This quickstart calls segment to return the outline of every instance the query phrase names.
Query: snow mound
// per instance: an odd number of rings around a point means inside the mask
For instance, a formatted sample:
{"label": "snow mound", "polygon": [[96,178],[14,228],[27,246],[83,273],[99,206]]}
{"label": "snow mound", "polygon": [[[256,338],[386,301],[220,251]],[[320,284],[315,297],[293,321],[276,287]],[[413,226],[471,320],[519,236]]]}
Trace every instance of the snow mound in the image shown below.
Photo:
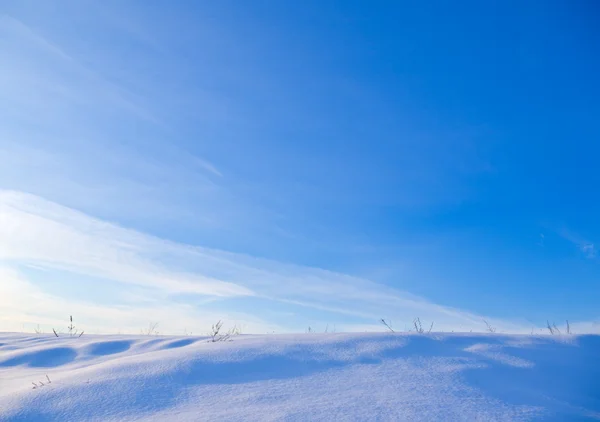
{"label": "snow mound", "polygon": [[471,421],[528,420],[573,421],[600,420],[600,336],[518,336],[459,334],[391,334],[324,334],[237,336],[233,341],[213,343],[202,337],[85,336],[77,338],[16,334],[0,334],[0,420],[5,421],[278,421],[413,421]]}

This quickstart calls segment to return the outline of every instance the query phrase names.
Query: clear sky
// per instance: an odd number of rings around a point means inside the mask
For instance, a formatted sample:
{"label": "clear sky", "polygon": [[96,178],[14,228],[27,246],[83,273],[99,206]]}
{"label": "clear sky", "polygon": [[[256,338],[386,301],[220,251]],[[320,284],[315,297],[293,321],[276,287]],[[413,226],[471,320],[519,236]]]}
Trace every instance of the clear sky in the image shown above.
{"label": "clear sky", "polygon": [[525,331],[568,319],[581,331],[600,331],[600,253],[600,122],[600,8],[595,1],[467,2],[255,1],[5,1],[0,4],[0,331],[58,327],[71,314],[92,332],[135,332],[155,321],[164,333],[203,332],[219,318],[248,332],[380,329],[378,318],[387,318],[400,331],[418,317],[440,330],[484,330],[483,318],[505,331]]}

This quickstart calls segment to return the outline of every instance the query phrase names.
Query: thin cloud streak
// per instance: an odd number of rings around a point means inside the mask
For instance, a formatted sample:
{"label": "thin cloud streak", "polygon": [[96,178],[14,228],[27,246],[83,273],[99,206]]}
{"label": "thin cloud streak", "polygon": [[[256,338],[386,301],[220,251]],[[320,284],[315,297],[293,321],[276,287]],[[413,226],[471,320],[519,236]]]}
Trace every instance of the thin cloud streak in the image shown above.
{"label": "thin cloud streak", "polygon": [[1,191],[0,199],[0,259],[23,262],[95,276],[128,283],[137,284],[178,292],[185,292],[216,296],[253,295],[252,291],[239,285],[181,271],[170,271],[160,265],[153,262],[152,257],[142,255],[154,247],[153,240],[136,233],[88,217],[60,206],[43,201],[33,196],[8,191]]}
{"label": "thin cloud streak", "polygon": [[[44,268],[65,270],[90,276],[118,281],[125,286],[139,285],[161,290],[170,295],[192,293],[219,298],[261,298],[344,316],[350,316],[368,321],[382,317],[408,321],[417,316],[429,321],[436,321],[436,328],[447,330],[480,326],[482,317],[460,310],[433,304],[415,296],[363,279],[319,269],[297,266],[206,248],[187,246],[153,237],[92,218],[76,211],[25,193],[10,191],[0,191],[0,259],[12,265],[32,264]],[[496,325],[510,331],[525,332],[530,327],[513,322],[490,319]]]}
{"label": "thin cloud streak", "polygon": [[[76,97],[81,101],[96,101],[101,98],[107,101],[112,105],[116,106],[152,123],[162,126],[165,125],[158,117],[154,115],[145,107],[129,99],[134,96],[122,87],[110,82],[97,72],[90,69],[65,51],[58,45],[49,40],[21,21],[11,16],[4,14],[0,14],[0,30],[19,39],[24,43],[60,60],[65,64],[70,67],[71,71],[85,82],[88,89],[93,88],[94,96],[78,95],[72,90],[68,90],[72,98]],[[44,78],[53,72],[47,70],[43,72]],[[58,84],[58,86],[65,86],[65,84]],[[14,72],[18,74],[18,68]]]}
{"label": "thin cloud streak", "polygon": [[42,331],[49,332],[53,328],[59,329],[66,326],[66,313],[73,315],[76,321],[82,324],[81,328],[90,333],[106,333],[113,334],[122,333],[137,334],[151,322],[159,322],[158,330],[162,333],[181,334],[185,332],[201,335],[208,333],[211,324],[219,320],[224,320],[228,326],[236,324],[247,332],[283,331],[279,325],[263,321],[251,315],[233,311],[210,311],[186,304],[163,301],[157,303],[139,302],[116,306],[102,305],[84,301],[71,301],[66,299],[58,292],[48,293],[43,291],[10,266],[0,264],[0,330],[9,331],[33,330],[39,326]]}
{"label": "thin cloud streak", "polygon": [[579,250],[583,253],[586,258],[591,259],[595,259],[597,256],[597,249],[594,244],[594,243],[567,229],[562,228],[558,233],[563,238],[577,246]]}

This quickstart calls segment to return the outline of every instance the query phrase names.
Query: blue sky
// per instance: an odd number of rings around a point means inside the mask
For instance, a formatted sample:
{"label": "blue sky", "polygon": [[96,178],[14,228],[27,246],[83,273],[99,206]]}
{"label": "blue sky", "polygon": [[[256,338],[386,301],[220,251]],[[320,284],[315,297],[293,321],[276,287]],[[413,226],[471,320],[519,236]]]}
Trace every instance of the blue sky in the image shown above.
{"label": "blue sky", "polygon": [[79,315],[82,323],[99,332],[133,331],[158,319],[164,332],[202,331],[218,318],[244,326],[247,332],[295,331],[336,326],[340,330],[378,329],[377,319],[388,318],[401,330],[416,317],[435,321],[439,329],[483,330],[483,317],[507,331],[529,331],[550,321],[575,320],[580,331],[598,331],[600,202],[597,198],[600,106],[598,6],[593,2],[430,2],[267,2],[49,1],[45,2],[7,1],[0,6],[0,217],[0,267],[5,304],[0,309],[0,329],[11,330],[60,324],[64,313]]}

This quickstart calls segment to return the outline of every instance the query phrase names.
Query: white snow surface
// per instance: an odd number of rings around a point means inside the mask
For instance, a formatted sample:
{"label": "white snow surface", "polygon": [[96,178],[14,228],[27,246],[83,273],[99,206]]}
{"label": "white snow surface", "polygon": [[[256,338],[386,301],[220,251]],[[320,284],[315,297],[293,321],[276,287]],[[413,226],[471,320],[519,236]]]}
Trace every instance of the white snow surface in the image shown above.
{"label": "white snow surface", "polygon": [[511,336],[492,334],[400,334],[388,333],[268,335],[241,335],[228,342],[209,342],[206,337],[84,335],[80,338],[0,333],[0,421],[410,421],[575,421],[600,420],[600,336]]}

